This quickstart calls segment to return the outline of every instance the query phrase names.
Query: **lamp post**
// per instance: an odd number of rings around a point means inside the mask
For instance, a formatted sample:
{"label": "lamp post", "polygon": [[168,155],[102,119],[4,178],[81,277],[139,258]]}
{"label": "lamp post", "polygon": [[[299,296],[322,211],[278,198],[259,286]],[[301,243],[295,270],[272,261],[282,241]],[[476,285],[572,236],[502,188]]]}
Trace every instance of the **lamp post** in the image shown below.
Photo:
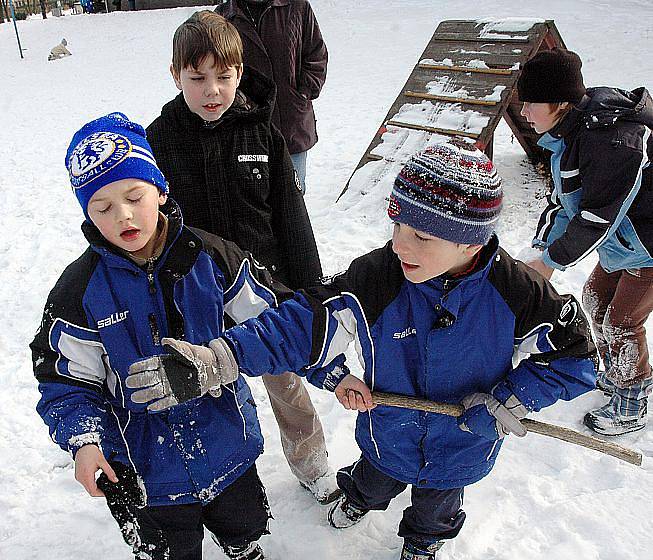
{"label": "lamp post", "polygon": [[21,45],[17,27],[14,7],[13,0],[8,0],[13,21],[16,36],[21,59],[24,59],[22,47]]}

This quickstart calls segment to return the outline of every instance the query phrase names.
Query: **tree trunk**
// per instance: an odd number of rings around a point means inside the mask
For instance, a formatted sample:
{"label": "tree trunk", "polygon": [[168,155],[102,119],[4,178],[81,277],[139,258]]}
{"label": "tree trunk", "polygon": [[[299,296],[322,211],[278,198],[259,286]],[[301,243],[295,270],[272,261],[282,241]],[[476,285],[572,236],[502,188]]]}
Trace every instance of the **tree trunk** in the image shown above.
{"label": "tree trunk", "polygon": [[47,9],[46,0],[39,0],[42,15],[43,19],[47,19]]}

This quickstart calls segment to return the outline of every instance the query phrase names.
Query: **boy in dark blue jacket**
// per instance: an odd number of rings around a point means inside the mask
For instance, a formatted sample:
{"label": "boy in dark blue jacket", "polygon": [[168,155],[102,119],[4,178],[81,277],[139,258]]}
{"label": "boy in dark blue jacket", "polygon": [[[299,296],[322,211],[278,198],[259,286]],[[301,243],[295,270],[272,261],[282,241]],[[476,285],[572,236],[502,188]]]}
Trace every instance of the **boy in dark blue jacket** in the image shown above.
{"label": "boy in dark blue jacket", "polygon": [[265,493],[254,464],[264,447],[251,391],[236,369],[211,372],[213,380],[205,395],[161,414],[153,414],[130,400],[132,391],[124,385],[130,363],[162,352],[161,337],[172,336],[199,344],[218,338],[226,327],[249,318],[293,294],[282,285],[273,281],[267,271],[233,244],[201,230],[184,227],[177,203],[167,198],[167,184],[156,164],[142,127],[117,112],[85,124],[74,136],[65,159],[71,182],[86,219],[82,227],[90,245],[81,257],[67,267],[49,296],[40,328],[31,346],[41,397],[37,407],[55,442],[75,458],[75,476],[91,496],[103,496],[137,558],[156,560],[200,560],[204,526],[232,560],[256,560],[264,558],[256,539],[267,532],[269,510]]}
{"label": "boy in dark blue jacket", "polygon": [[[560,296],[544,278],[500,249],[494,230],[502,204],[500,180],[487,157],[465,141],[433,146],[409,160],[395,181],[388,212],[395,225],[391,243],[353,261],[348,270],[322,286],[299,293],[278,307],[226,332],[221,339],[230,352],[210,359],[227,367],[233,359],[245,373],[303,368],[303,373],[329,363],[355,340],[368,388],[465,406],[465,413],[459,418],[412,410],[372,405],[370,391],[351,388],[345,380],[335,390],[343,406],[360,410],[355,435],[363,455],[356,463],[338,471],[338,482],[345,494],[330,510],[329,521],[336,529],[351,526],[372,510],[382,510],[410,484],[412,501],[398,528],[404,540],[403,560],[433,560],[444,541],[456,537],[466,517],[461,508],[464,488],[490,473],[506,434],[526,435],[520,420],[530,412],[579,395],[594,387],[596,354],[586,320],[573,296]],[[171,396],[165,388],[166,366],[159,357],[132,366],[128,386],[146,387],[132,396],[137,400]],[[172,340],[170,348],[195,358],[198,348]]]}

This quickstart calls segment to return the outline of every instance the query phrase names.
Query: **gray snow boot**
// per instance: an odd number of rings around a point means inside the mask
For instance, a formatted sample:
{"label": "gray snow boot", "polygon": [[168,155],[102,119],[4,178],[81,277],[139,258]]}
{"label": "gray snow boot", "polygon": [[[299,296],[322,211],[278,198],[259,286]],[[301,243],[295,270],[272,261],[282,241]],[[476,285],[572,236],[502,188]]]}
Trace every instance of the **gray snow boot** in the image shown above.
{"label": "gray snow boot", "polygon": [[328,515],[328,520],[331,526],[338,529],[346,528],[354,525],[359,522],[368,511],[360,508],[352,504],[344,494],[333,504]]}
{"label": "gray snow boot", "polygon": [[400,560],[437,560],[438,556],[438,552],[444,543],[444,541],[437,541],[429,545],[428,544],[418,543],[405,539],[401,555]]}
{"label": "gray snow boot", "polygon": [[587,413],[583,420],[585,425],[599,434],[611,436],[616,436],[643,429],[647,423],[647,403],[652,381],[649,379],[642,383],[625,388],[614,387],[614,391],[608,403],[601,407]]}

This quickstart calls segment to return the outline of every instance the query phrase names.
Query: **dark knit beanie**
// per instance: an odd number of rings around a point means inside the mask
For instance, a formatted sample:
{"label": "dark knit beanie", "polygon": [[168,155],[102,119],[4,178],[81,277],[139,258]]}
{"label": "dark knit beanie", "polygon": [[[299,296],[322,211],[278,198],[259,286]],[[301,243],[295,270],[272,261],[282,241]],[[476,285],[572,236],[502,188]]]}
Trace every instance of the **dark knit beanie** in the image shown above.
{"label": "dark knit beanie", "polygon": [[413,156],[403,168],[395,181],[389,204],[388,213],[391,219],[432,235],[455,243],[486,244],[494,231],[502,206],[502,194],[501,181],[491,161],[472,144],[464,141],[453,140],[446,143],[434,145]]}
{"label": "dark knit beanie", "polygon": [[581,71],[582,63],[580,57],[574,52],[559,48],[554,49],[540,52],[525,63],[517,83],[519,98],[521,102],[549,103],[564,102],[578,103],[586,92]]}
{"label": "dark knit beanie", "polygon": [[71,184],[86,218],[90,220],[87,209],[88,204],[93,194],[107,184],[127,178],[143,180],[157,186],[162,193],[168,193],[168,185],[153,156],[152,149],[146,139],[146,133],[142,126],[129,120],[124,114],[115,112],[89,122],[75,133],[67,151],[65,163],[68,170]]}

